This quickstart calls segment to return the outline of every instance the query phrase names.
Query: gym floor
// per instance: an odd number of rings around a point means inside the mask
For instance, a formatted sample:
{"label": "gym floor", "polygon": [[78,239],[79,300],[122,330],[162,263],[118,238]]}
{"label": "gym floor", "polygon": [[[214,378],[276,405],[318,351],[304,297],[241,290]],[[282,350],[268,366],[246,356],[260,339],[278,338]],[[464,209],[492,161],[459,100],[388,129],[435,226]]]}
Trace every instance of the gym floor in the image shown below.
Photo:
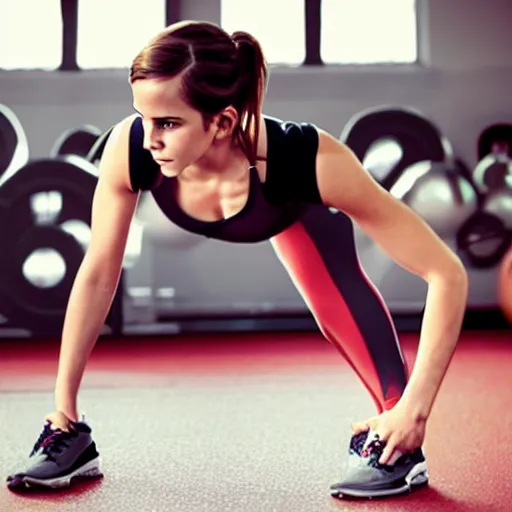
{"label": "gym floor", "polygon": [[[80,408],[92,426],[102,458],[104,478],[77,483],[69,490],[54,492],[31,491],[19,496],[0,486],[0,512],[85,510],[97,512],[201,512],[323,512],[344,510],[486,512],[509,511],[512,492],[512,474],[509,470],[512,458],[510,396],[512,385],[512,340],[511,331],[475,332],[464,332],[429,421],[425,445],[430,474],[430,486],[397,498],[367,501],[340,501],[329,497],[328,487],[340,477],[350,435],[350,421],[374,415],[373,404],[349,367],[336,350],[317,333],[186,335],[163,339],[151,337],[100,340],[89,363],[80,393]],[[0,452],[0,473],[3,478],[27,456],[40,431],[44,415],[53,409],[53,388],[59,347],[57,341],[0,341],[0,415],[4,424]],[[417,334],[400,335],[408,362],[413,364],[418,342]]]}

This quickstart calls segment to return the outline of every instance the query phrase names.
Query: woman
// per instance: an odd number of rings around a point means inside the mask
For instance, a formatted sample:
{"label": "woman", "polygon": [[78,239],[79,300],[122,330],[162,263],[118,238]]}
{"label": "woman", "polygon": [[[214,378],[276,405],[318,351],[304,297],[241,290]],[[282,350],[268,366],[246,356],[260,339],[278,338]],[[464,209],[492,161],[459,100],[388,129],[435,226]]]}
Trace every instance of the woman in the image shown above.
{"label": "woman", "polygon": [[[111,130],[100,165],[100,176],[92,207],[92,240],[75,281],[66,314],[55,391],[55,412],[49,414],[26,471],[7,477],[11,489],[28,483],[56,487],[69,484],[71,476],[100,474],[99,457],[89,426],[78,418],[77,395],[82,376],[117,287],[127,235],[140,190],[150,190],[168,218],[185,229],[212,238],[241,243],[269,240],[314,316],[322,333],[346,358],[375,401],[377,416],[354,423],[347,469],[341,481],[330,488],[333,496],[383,496],[402,492],[428,481],[426,462],[421,449],[427,420],[456,345],[467,298],[467,276],[460,261],[419,217],[379,186],[366,171],[350,150],[326,132],[308,123],[285,122],[261,115],[268,72],[259,43],[247,33],[237,32],[231,36],[212,23],[180,22],[159,33],[135,58],[129,74],[136,114],[121,121]],[[382,300],[359,266],[354,244],[352,221],[356,223],[398,263],[427,281],[428,291],[416,366],[409,376],[391,318]]]}

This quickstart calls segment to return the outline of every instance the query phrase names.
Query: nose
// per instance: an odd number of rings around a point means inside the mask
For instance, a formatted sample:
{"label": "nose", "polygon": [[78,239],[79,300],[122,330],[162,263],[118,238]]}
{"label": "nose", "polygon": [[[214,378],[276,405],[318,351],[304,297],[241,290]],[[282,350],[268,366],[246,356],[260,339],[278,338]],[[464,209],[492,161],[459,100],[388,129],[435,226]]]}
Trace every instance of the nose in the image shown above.
{"label": "nose", "polygon": [[153,128],[153,127],[149,125],[145,125],[143,128],[144,137],[143,138],[143,148],[149,151],[162,148],[162,141],[159,139],[157,130]]}

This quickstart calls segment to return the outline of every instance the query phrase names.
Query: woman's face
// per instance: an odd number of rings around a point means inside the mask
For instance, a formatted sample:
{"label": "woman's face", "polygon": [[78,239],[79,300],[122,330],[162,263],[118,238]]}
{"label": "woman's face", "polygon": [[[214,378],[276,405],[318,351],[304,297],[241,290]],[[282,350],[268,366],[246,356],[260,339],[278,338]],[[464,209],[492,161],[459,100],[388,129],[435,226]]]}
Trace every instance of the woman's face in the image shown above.
{"label": "woman's face", "polygon": [[133,103],[134,108],[141,117],[144,131],[144,148],[151,152],[154,160],[159,164],[163,175],[169,177],[177,176],[186,168],[197,163],[204,157],[210,148],[217,134],[217,129],[215,123],[211,123],[206,129],[200,112],[194,109],[184,102],[179,94],[181,78],[179,76],[168,79],[144,79],[135,81],[132,85]]}

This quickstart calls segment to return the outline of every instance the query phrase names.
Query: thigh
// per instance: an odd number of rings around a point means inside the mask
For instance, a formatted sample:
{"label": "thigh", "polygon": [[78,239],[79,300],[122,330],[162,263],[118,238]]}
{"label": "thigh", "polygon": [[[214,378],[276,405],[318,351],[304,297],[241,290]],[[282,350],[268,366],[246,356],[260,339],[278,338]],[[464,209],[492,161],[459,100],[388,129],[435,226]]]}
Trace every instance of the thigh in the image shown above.
{"label": "thigh", "polygon": [[371,363],[381,375],[391,375],[386,381],[400,381],[400,388],[404,382],[403,373],[404,361],[391,315],[380,294],[362,268],[356,250],[352,220],[342,213],[333,213],[326,207],[312,209],[296,223],[273,239],[272,244],[278,257],[313,315],[320,329],[329,340],[341,348],[349,358],[356,357],[365,359],[364,365]]}
{"label": "thigh", "polygon": [[[287,271],[299,292],[315,316],[325,324],[333,314],[338,320],[341,313],[347,320],[351,319],[361,324],[365,320],[364,304],[375,300],[375,288],[366,275],[360,264],[355,245],[353,223],[347,216],[339,212],[333,214],[327,207],[319,206],[310,209],[294,224],[271,240],[272,245],[280,261]],[[354,313],[357,318],[353,318]]]}

